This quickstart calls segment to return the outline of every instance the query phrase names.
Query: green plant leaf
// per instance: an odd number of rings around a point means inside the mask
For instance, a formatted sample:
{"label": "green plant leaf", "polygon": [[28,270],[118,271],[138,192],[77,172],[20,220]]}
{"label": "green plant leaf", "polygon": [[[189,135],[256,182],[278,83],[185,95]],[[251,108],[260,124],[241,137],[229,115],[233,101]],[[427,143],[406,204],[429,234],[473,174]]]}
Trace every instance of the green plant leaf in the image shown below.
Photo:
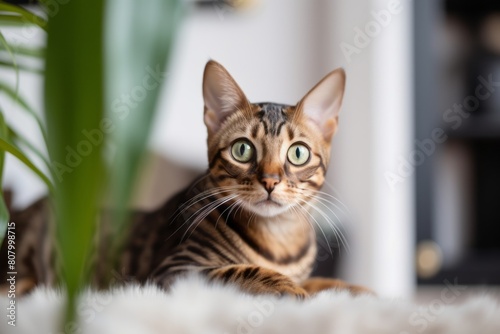
{"label": "green plant leaf", "polygon": [[42,134],[46,146],[47,144],[47,132],[44,124],[41,118],[27,102],[23,97],[16,92],[17,91],[5,83],[0,81],[0,92],[3,92],[15,102],[19,105],[35,119]]}
{"label": "green plant leaf", "polygon": [[0,14],[0,26],[3,27],[20,27],[26,25],[26,21],[20,16],[8,15]]}
{"label": "green plant leaf", "polygon": [[9,211],[5,202],[5,200],[3,194],[3,190],[1,191],[0,206],[0,247],[2,246],[3,242],[7,229],[7,227],[10,217]]}
{"label": "green plant leaf", "polygon": [[25,147],[35,154],[39,159],[43,161],[48,169],[51,170],[52,167],[47,157],[37,148],[25,138],[19,134],[9,126],[7,124],[8,132],[8,139],[9,137],[11,141],[20,151],[20,146],[24,146]]}
{"label": "green plant leaf", "polygon": [[[12,62],[9,67],[11,67],[15,70],[16,80],[16,86],[15,91],[17,92],[18,91],[19,79],[19,68],[17,64],[16,59],[10,47],[10,46],[1,32],[0,33],[0,45],[2,45],[2,47],[6,49],[12,61]],[[0,65],[4,65],[3,62],[0,61]]]}
{"label": "green plant leaf", "polygon": [[[2,66],[12,68],[16,71],[16,76],[17,78],[18,74],[19,71],[23,71],[38,74],[43,74],[45,70],[22,64],[18,64],[17,62],[12,62],[0,60],[0,66]],[[15,82],[19,82],[18,78]]]}
{"label": "green plant leaf", "polygon": [[[5,201],[3,194],[3,175],[4,167],[5,151],[0,150],[0,206],[0,248],[2,244],[5,234],[7,230],[7,226],[9,221],[9,212],[7,207]],[[8,134],[7,126],[6,125],[3,114],[0,109],[0,138],[7,138]]]}
{"label": "green plant leaf", "polygon": [[[21,45],[9,45],[12,52],[16,55],[24,56],[28,57],[43,58],[45,55],[45,48],[39,48],[28,47]],[[6,48],[2,45],[0,45],[0,52],[8,52]],[[0,25],[1,23],[1,17],[0,19]]]}
{"label": "green plant leaf", "polygon": [[26,165],[30,169],[46,184],[49,189],[49,191],[53,192],[54,188],[52,183],[48,177],[26,156],[23,152],[6,138],[0,138],[0,151],[8,152],[14,156]]}
{"label": "green plant leaf", "polygon": [[11,14],[15,17],[20,17],[20,18],[24,24],[32,24],[40,27],[45,30],[47,29],[47,21],[43,18],[21,7],[9,4],[2,1],[0,4],[0,14]]}
{"label": "green plant leaf", "polygon": [[[115,110],[110,109],[117,128],[113,134],[114,140],[117,144],[117,150],[113,165],[121,167],[112,170],[112,187],[111,191],[115,212],[113,223],[115,242],[112,258],[119,250],[124,230],[127,225],[126,212],[144,151],[162,83],[165,79],[166,67],[170,54],[176,29],[181,16],[181,0],[150,0],[147,6],[135,0],[109,0],[107,10],[108,15],[106,34],[107,106],[125,106],[125,113],[119,113]],[[121,99],[125,93],[132,97],[132,102],[129,106]],[[135,92],[142,93],[140,98],[134,100]]]}
{"label": "green plant leaf", "polygon": [[91,131],[100,129],[103,112],[103,71],[102,66],[103,22],[104,2],[99,0],[86,1],[69,1],[64,6],[60,6],[58,14],[50,17],[47,43],[45,81],[45,107],[47,127],[49,155],[53,164],[57,163],[65,166],[71,170],[64,174],[62,181],[56,182],[55,201],[56,233],[62,267],[62,278],[67,291],[66,321],[70,321],[75,315],[75,301],[77,294],[85,283],[85,268],[92,245],[98,210],[98,204],[102,194],[103,171],[102,142],[93,145],[82,131]]}
{"label": "green plant leaf", "polygon": [[[0,138],[4,138],[7,139],[8,137],[8,131],[7,127],[2,110],[0,110]],[[4,164],[5,152],[5,150],[0,150],[0,190],[2,187],[2,180]]]}

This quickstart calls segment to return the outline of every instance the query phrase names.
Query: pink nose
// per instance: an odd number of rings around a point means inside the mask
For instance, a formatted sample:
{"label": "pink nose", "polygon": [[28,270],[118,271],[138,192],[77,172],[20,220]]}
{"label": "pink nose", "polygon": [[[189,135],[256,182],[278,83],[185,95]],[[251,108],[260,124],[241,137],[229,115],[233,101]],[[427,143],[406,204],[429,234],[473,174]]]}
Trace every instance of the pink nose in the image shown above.
{"label": "pink nose", "polygon": [[273,191],[276,185],[280,182],[280,178],[279,175],[271,174],[266,174],[262,176],[261,182],[266,190],[269,194]]}

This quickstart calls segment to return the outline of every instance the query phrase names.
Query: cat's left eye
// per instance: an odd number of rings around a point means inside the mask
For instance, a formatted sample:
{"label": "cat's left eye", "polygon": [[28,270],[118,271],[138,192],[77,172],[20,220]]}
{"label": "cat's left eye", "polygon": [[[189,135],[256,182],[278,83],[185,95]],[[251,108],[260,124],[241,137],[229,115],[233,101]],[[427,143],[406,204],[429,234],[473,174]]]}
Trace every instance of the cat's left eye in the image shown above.
{"label": "cat's left eye", "polygon": [[289,162],[297,166],[303,165],[308,162],[310,154],[309,150],[305,145],[301,144],[293,144],[289,149],[287,154]]}

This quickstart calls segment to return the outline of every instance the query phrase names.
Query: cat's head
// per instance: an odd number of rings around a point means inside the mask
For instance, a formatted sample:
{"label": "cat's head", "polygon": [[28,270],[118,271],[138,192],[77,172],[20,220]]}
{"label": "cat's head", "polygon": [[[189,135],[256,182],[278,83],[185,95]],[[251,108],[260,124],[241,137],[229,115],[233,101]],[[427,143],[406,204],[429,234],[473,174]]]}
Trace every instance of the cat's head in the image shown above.
{"label": "cat's head", "polygon": [[208,130],[208,146],[209,172],[224,196],[231,200],[236,201],[249,211],[267,217],[278,215],[296,206],[304,206],[324,183],[326,170],[329,162],[331,140],[337,129],[339,112],[342,102],[345,84],[345,72],[341,68],[330,73],[315,86],[294,106],[271,103],[250,103],[241,89],[225,68],[216,62],[210,60],[206,66],[203,79],[204,113],[204,120]]}

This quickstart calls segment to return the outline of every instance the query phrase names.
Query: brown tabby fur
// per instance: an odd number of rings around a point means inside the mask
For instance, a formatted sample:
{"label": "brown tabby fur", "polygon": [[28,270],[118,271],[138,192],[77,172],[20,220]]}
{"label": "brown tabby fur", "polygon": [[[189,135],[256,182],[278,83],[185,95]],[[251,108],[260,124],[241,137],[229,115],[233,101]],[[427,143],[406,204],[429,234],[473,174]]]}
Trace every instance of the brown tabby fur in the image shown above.
{"label": "brown tabby fur", "polygon": [[[250,293],[263,294],[292,295],[304,299],[308,294],[331,288],[348,289],[355,293],[366,291],[338,280],[322,279],[308,279],[316,254],[315,235],[307,205],[324,182],[330,155],[330,141],[337,128],[337,122],[344,86],[344,73],[341,69],[331,73],[295,106],[267,103],[251,104],[236,83],[220,64],[210,61],[207,65],[204,78],[205,120],[208,131],[208,151],[209,169],[207,173],[156,211],[134,214],[131,230],[117,270],[121,279],[143,282],[150,280],[168,289],[174,279],[185,273],[196,272],[203,274],[210,280],[233,284]],[[31,231],[24,232],[25,243],[17,255],[22,257],[19,278],[39,284],[50,284],[53,280],[53,271],[49,270],[51,261],[43,241],[38,240],[47,232],[39,230],[48,224],[33,221]],[[294,143],[301,143],[310,149],[310,158],[303,166],[296,166],[287,159],[287,149]],[[236,160],[231,153],[231,146],[239,139],[246,139],[253,147],[254,155],[250,161],[243,163]],[[97,266],[97,284],[100,276],[106,275],[107,268]],[[18,223],[28,220],[29,212],[14,218]],[[47,210],[45,202],[34,204],[40,210]],[[325,87],[336,91],[325,92]]]}

